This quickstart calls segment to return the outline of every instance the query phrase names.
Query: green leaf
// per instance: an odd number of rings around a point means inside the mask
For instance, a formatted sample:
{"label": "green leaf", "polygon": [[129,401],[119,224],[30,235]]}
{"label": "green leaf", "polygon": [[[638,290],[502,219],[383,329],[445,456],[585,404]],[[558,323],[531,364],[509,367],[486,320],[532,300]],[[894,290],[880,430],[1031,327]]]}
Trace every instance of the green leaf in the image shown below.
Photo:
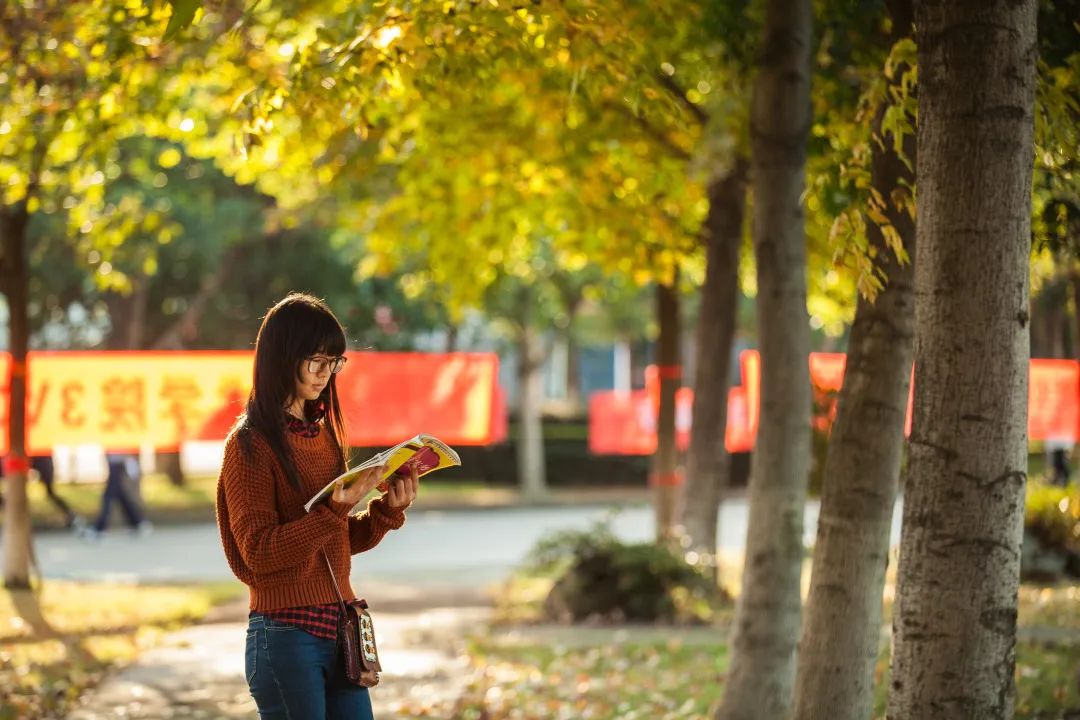
{"label": "green leaf", "polygon": [[169,3],[172,7],[172,12],[162,39],[168,41],[172,39],[181,31],[190,26],[193,21],[196,12],[201,6],[201,0],[169,0]]}

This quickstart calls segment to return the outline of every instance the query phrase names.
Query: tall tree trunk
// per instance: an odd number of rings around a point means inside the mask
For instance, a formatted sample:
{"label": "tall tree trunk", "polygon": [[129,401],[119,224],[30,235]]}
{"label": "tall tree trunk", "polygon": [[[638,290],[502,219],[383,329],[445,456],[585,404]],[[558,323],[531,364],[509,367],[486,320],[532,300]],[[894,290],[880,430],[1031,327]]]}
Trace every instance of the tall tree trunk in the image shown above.
{"label": "tall tree trunk", "polygon": [[657,538],[659,542],[668,542],[673,538],[677,513],[678,492],[681,478],[678,468],[678,454],[676,442],[676,392],[681,383],[680,339],[680,310],[676,278],[670,285],[658,284],[656,290],[656,301],[659,336],[657,343],[657,364],[659,391],[659,404],[657,412],[657,445],[653,461],[651,482],[653,486]]}
{"label": "tall tree trunk", "polygon": [[131,299],[132,303],[131,312],[127,332],[127,348],[142,348],[145,333],[146,313],[149,294],[149,278],[138,274],[134,279]]}
{"label": "tall tree trunk", "polygon": [[[893,512],[902,458],[914,334],[913,290],[914,272],[911,262],[900,265],[877,224],[867,221],[868,235],[886,284],[873,303],[859,297],[850,337],[844,377],[826,459],[812,577],[799,653],[794,720],[865,720],[872,716],[874,670],[881,641],[882,602]],[[915,227],[909,211],[890,200],[914,185],[914,173],[893,150],[893,138],[882,136],[883,105],[875,119],[874,134],[882,142],[875,144],[871,167],[871,185],[888,203],[884,213],[899,235],[910,258],[914,256]],[[910,0],[891,1],[894,42],[911,35],[912,9]],[[913,164],[915,157],[915,137],[904,140],[904,152]]]}
{"label": "tall tree trunk", "polygon": [[132,325],[132,318],[134,314],[134,298],[130,295],[124,295],[115,291],[108,291],[102,295],[109,315],[110,329],[104,341],[105,347],[110,350],[132,349],[129,344],[130,332]]}
{"label": "tall tree trunk", "polygon": [[704,227],[707,252],[705,280],[701,290],[701,304],[696,331],[696,359],[690,447],[688,452],[682,523],[691,547],[709,559],[715,572],[719,505],[727,479],[728,457],[724,444],[727,416],[727,398],[731,373],[730,360],[734,332],[738,283],[738,260],[741,243],[746,193],[746,160],[740,156],[728,172],[712,181],[708,193],[710,206]]}
{"label": "tall tree trunk", "polygon": [[2,249],[0,278],[9,313],[9,340],[11,359],[9,378],[8,434],[9,448],[5,471],[3,547],[4,555],[4,586],[9,589],[30,588],[31,528],[26,484],[28,471],[26,452],[26,407],[27,377],[29,270],[26,242],[29,217],[25,201],[0,209],[0,245]]}
{"label": "tall tree trunk", "polygon": [[568,328],[566,335],[567,369],[567,378],[566,397],[568,405],[573,409],[575,415],[582,414],[584,405],[581,390],[581,373],[580,348],[572,328]]}
{"label": "tall tree trunk", "polygon": [[153,349],[183,349],[198,336],[198,325],[209,302],[215,298],[224,286],[236,264],[245,252],[249,252],[251,248],[245,244],[234,244],[225,250],[214,271],[203,278],[198,290],[183,313],[152,342]]}
{"label": "tall tree trunk", "polygon": [[1012,718],[1014,706],[1015,631],[1027,463],[1026,429],[1029,346],[1029,268],[1037,4],[1035,0],[940,0],[915,2],[919,81],[915,374],[914,417],[905,495],[888,718]]}
{"label": "tall tree trunk", "polygon": [[760,422],[749,485],[749,516],[742,589],[737,606],[728,683],[717,717],[723,720],[755,720],[787,717],[790,711],[800,619],[800,578],[803,555],[803,518],[810,450],[809,324],[806,303],[806,247],[802,195],[805,184],[806,143],[811,120],[810,87],[811,17],[810,0],[768,0],[765,7],[764,38],[751,109],[753,233],[758,279],[757,317],[761,362]]}
{"label": "tall tree trunk", "polygon": [[521,329],[518,346],[519,362],[519,435],[517,445],[518,473],[523,495],[528,500],[534,500],[545,495],[547,490],[541,407],[543,393],[541,370],[545,355],[542,341],[535,327],[527,321]]}

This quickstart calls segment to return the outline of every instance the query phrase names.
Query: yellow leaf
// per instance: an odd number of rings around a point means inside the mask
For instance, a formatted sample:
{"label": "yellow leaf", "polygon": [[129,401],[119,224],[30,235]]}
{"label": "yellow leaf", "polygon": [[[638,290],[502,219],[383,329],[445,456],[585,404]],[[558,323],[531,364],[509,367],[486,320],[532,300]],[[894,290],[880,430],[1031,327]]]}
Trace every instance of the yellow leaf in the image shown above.
{"label": "yellow leaf", "polygon": [[182,157],[181,153],[176,148],[167,148],[158,155],[158,163],[161,167],[166,169],[174,167],[181,161]]}

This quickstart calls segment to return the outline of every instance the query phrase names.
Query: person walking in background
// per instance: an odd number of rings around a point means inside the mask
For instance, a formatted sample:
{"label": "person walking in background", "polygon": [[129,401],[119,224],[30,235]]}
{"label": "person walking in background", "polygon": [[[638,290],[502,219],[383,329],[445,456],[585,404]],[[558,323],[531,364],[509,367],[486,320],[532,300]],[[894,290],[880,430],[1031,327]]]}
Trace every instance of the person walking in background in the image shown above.
{"label": "person walking in background", "polygon": [[135,490],[141,478],[141,470],[137,454],[130,452],[106,452],[108,472],[102,495],[100,511],[94,524],[82,532],[89,539],[98,540],[108,527],[113,503],[118,503],[131,530],[141,535],[149,534],[152,530],[152,525],[144,516],[140,501]]}
{"label": "person walking in background", "polygon": [[[31,469],[35,471],[45,489],[47,498],[64,516],[64,527],[71,529],[79,529],[85,526],[85,522],[76,514],[62,497],[55,490],[55,468],[53,458],[51,454],[34,455],[30,459]],[[0,494],[0,508],[3,508],[3,496]],[[3,470],[0,466],[0,475],[3,475]]]}
{"label": "person walking in background", "polygon": [[1064,487],[1068,485],[1071,473],[1071,469],[1068,462],[1068,454],[1072,449],[1074,445],[1073,441],[1069,439],[1048,439],[1043,446],[1048,457],[1048,464],[1047,473],[1049,477],[1049,484]]}
{"label": "person walking in background", "polygon": [[324,302],[306,294],[290,294],[267,312],[256,338],[253,384],[245,409],[226,440],[217,493],[217,518],[225,555],[234,574],[249,587],[249,617],[245,654],[246,679],[262,720],[373,720],[368,688],[348,683],[339,660],[337,634],[342,602],[356,602],[350,582],[351,556],[374,548],[389,530],[403,527],[406,509],[416,496],[418,479],[415,467],[408,478],[393,480],[386,492],[370,501],[365,511],[353,516],[352,510],[381,480],[384,467],[368,468],[347,489],[339,484],[331,498],[304,511],[305,502],[346,469],[345,436],[335,377],[345,366],[346,337],[339,322]]}

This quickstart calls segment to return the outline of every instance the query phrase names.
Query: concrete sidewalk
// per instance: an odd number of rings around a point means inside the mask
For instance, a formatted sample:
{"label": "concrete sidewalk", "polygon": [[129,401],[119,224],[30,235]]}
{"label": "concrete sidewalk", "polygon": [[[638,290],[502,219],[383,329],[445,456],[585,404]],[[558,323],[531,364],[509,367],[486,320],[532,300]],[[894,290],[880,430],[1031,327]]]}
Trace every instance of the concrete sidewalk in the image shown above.
{"label": "concrete sidewalk", "polygon": [[[244,677],[244,641],[247,609],[245,604],[219,608],[202,624],[194,625],[168,635],[162,644],[143,654],[138,660],[104,681],[99,687],[87,694],[68,716],[69,720],[111,720],[118,717],[160,720],[179,718],[233,719],[257,717]],[[491,610],[480,595],[461,592],[452,596],[430,595],[428,606],[394,603],[395,612],[375,611],[384,671],[381,684],[371,692],[377,720],[414,717],[419,709],[453,703],[462,691],[467,677],[462,645],[467,634],[489,621]]]}

